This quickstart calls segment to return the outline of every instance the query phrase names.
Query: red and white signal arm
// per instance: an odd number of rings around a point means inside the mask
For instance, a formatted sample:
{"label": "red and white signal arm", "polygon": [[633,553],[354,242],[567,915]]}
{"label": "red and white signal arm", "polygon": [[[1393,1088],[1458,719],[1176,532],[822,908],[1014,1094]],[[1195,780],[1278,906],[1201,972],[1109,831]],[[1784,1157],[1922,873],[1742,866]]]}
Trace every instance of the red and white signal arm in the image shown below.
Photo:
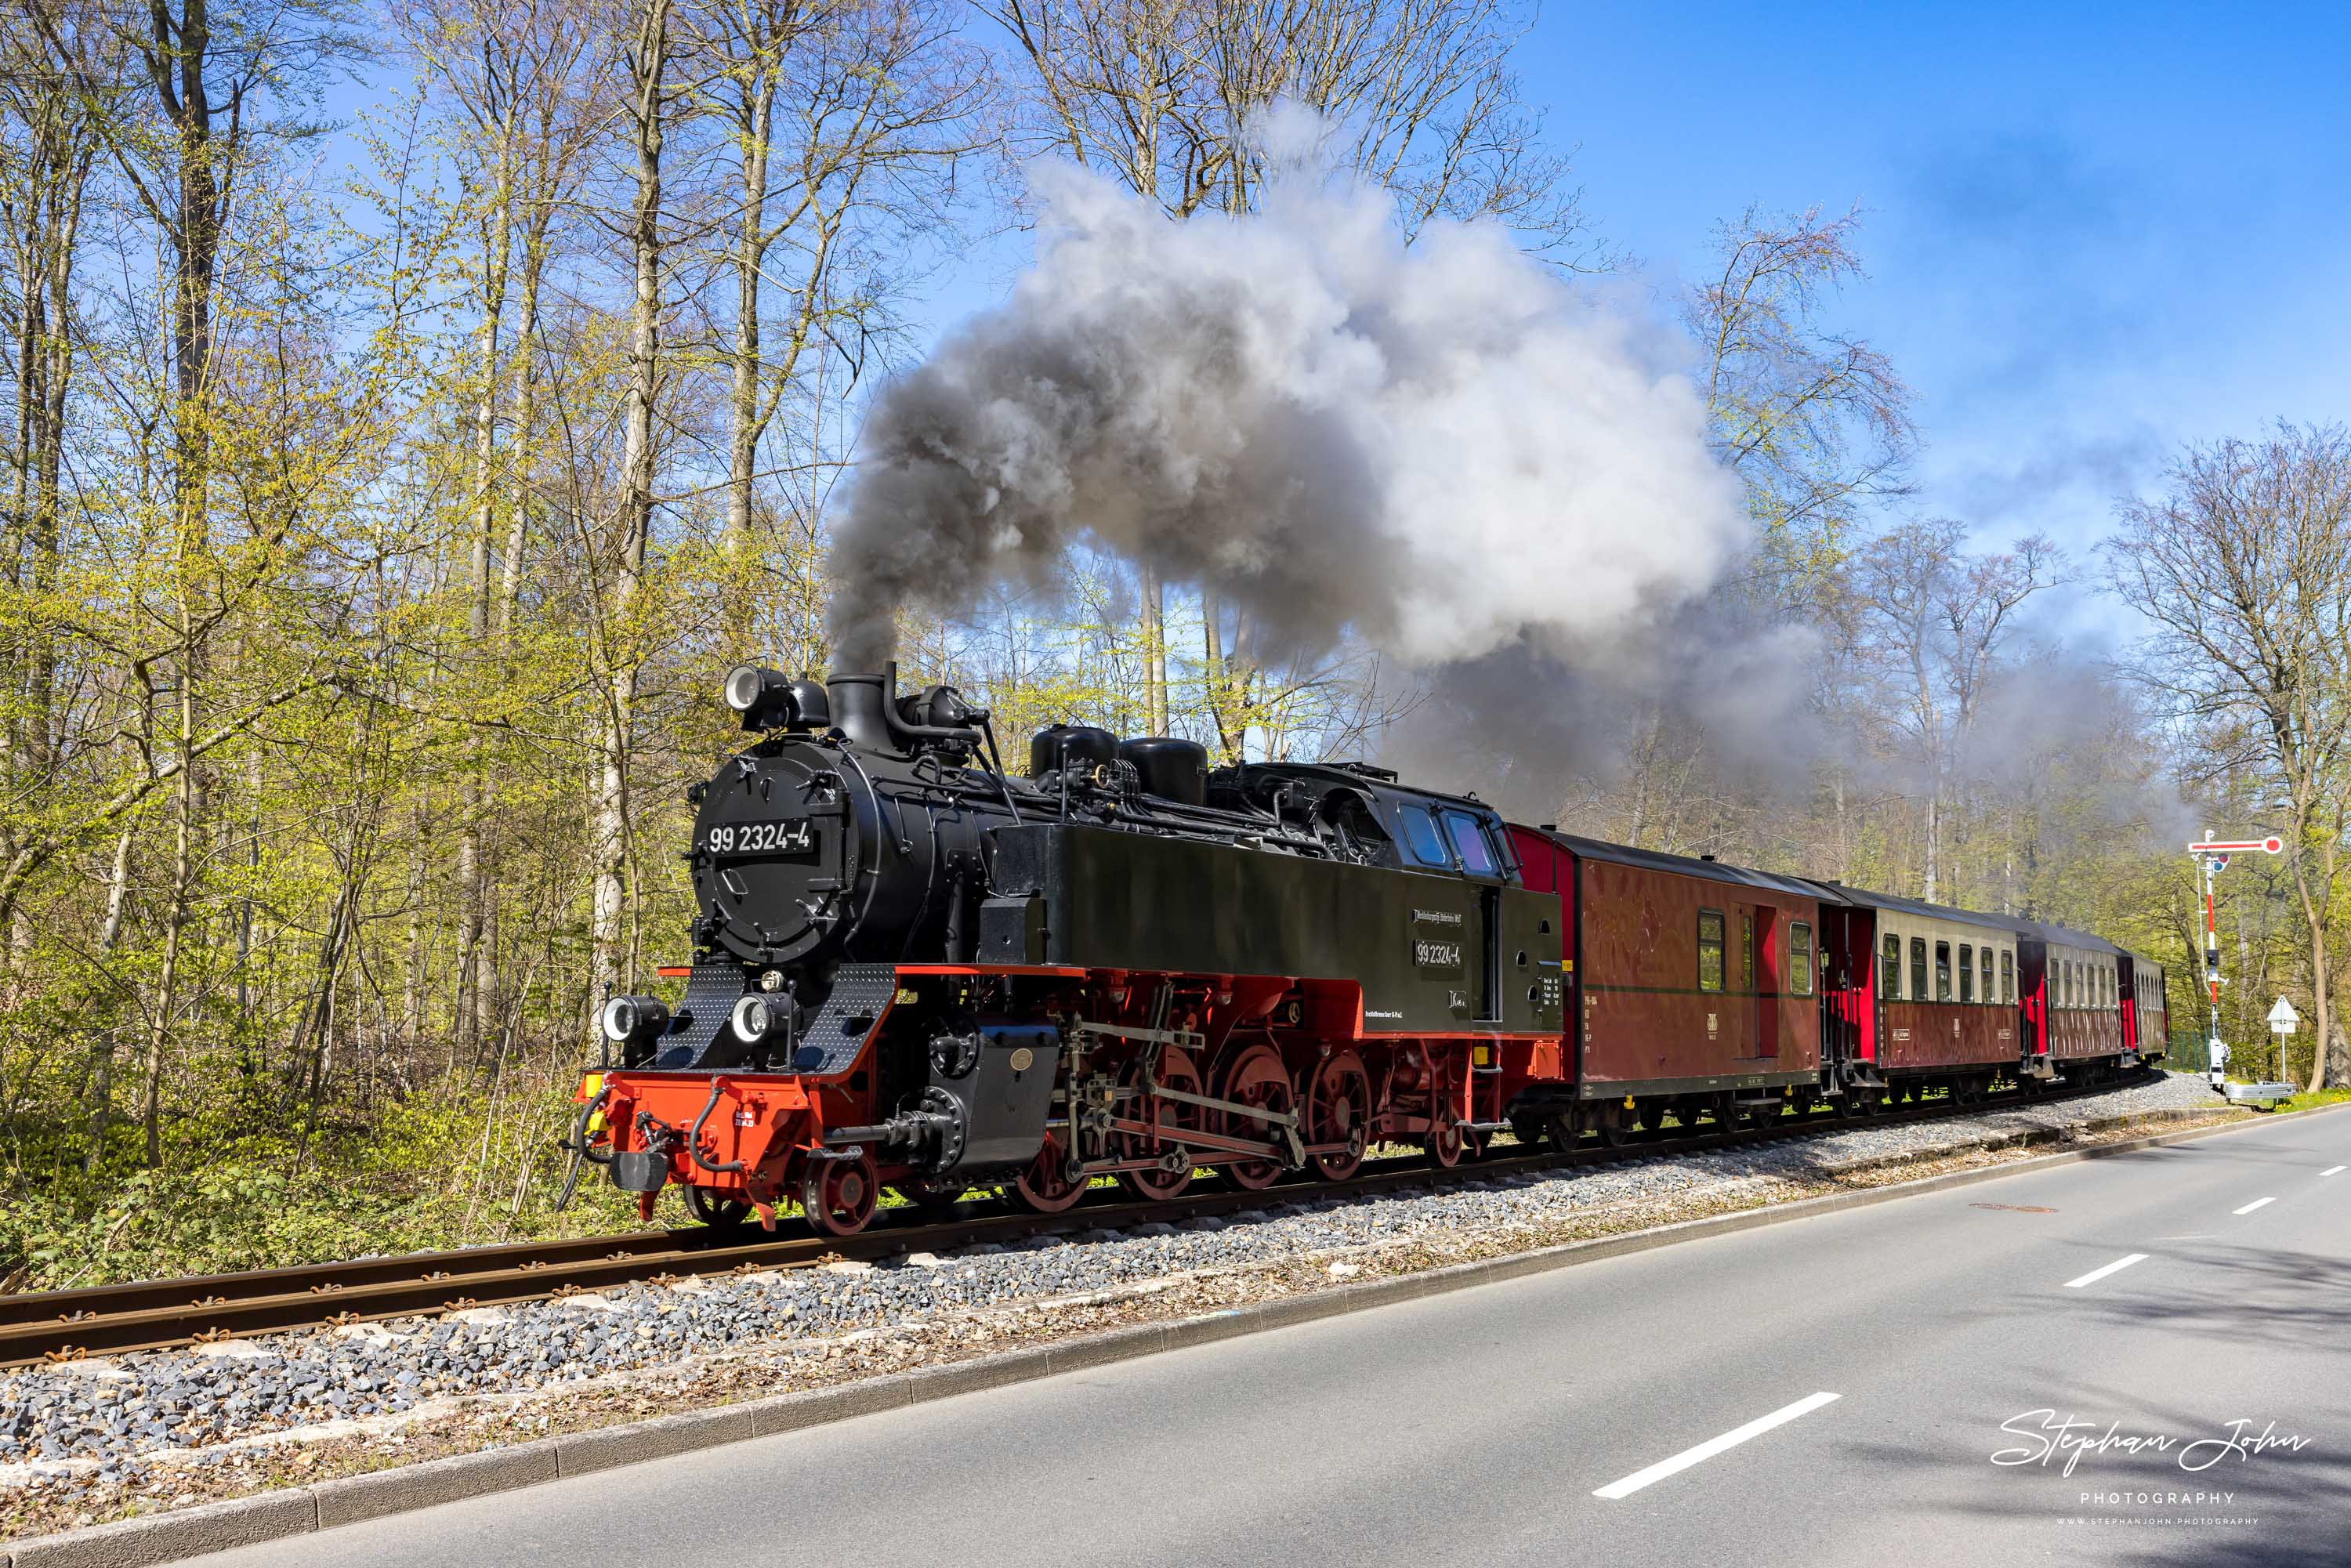
{"label": "red and white signal arm", "polygon": [[2283,841],[2280,837],[2273,836],[2258,841],[2220,841],[2191,843],[2188,847],[2191,852],[2264,852],[2274,855],[2283,852]]}

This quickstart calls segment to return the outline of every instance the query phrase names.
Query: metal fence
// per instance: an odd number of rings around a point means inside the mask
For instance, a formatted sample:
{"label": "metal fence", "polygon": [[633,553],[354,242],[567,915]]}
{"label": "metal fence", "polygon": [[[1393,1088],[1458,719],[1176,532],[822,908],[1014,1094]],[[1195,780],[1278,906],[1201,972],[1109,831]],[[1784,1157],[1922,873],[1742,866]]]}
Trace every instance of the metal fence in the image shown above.
{"label": "metal fence", "polygon": [[2163,1065],[2170,1070],[2204,1072],[2210,1070],[2209,1040],[2203,1029],[2173,1030],[2169,1036]]}

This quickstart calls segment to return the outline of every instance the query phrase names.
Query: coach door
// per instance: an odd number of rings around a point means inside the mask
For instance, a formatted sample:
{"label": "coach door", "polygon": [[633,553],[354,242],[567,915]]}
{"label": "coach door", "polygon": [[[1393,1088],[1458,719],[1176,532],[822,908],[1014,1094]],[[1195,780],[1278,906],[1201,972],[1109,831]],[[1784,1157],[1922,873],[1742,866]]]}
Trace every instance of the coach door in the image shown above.
{"label": "coach door", "polygon": [[1778,915],[1771,905],[1758,904],[1752,910],[1754,977],[1749,1003],[1754,1013],[1758,1056],[1775,1059],[1780,1053],[1781,1012],[1780,998],[1784,988]]}

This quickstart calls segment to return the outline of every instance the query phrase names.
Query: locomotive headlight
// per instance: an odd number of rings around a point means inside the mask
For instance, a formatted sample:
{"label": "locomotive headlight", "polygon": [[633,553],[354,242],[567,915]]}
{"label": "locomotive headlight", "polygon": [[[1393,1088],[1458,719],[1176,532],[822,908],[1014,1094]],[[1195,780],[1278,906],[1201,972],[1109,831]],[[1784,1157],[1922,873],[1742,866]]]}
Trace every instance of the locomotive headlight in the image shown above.
{"label": "locomotive headlight", "polygon": [[747,664],[734,668],[726,678],[722,693],[726,706],[738,713],[748,715],[758,707],[768,690],[769,678],[775,674]]}
{"label": "locomotive headlight", "polygon": [[782,728],[822,730],[830,722],[830,705],[825,686],[811,678],[792,679],[771,668],[744,664],[730,670],[722,685],[722,697],[727,706],[739,715],[744,730],[758,733]]}
{"label": "locomotive headlight", "polygon": [[729,1016],[730,1026],[737,1037],[748,1044],[765,1037],[775,1026],[778,1015],[774,1004],[759,995],[746,995],[736,1003]]}
{"label": "locomotive headlight", "polygon": [[625,1043],[656,1035],[666,1030],[670,1018],[668,1007],[656,998],[631,996],[616,996],[604,1004],[600,1015],[600,1027],[606,1039],[615,1043]]}
{"label": "locomotive headlight", "polygon": [[795,684],[778,671],[745,664],[735,667],[726,676],[721,693],[727,706],[740,715],[743,727],[748,731],[758,732],[790,726],[799,717],[795,703]]}

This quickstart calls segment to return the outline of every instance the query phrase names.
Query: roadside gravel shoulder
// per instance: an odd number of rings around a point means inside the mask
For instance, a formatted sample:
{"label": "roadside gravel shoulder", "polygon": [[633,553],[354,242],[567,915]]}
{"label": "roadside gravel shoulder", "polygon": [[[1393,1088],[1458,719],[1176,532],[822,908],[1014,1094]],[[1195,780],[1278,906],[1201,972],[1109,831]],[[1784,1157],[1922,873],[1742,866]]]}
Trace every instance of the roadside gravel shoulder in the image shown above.
{"label": "roadside gravel shoulder", "polygon": [[447,1318],[409,1320],[16,1372],[0,1378],[0,1539],[22,1537],[677,1414],[955,1364],[1123,1326],[1159,1323],[1581,1240],[2031,1157],[2052,1145],[2122,1141],[2147,1132],[2248,1117],[2216,1106],[2200,1080],[2178,1075],[2110,1094],[1937,1124],[1869,1126],[1738,1149],[1304,1206],[1280,1200],[1244,1216],[1102,1231],[823,1270],[694,1278]]}

